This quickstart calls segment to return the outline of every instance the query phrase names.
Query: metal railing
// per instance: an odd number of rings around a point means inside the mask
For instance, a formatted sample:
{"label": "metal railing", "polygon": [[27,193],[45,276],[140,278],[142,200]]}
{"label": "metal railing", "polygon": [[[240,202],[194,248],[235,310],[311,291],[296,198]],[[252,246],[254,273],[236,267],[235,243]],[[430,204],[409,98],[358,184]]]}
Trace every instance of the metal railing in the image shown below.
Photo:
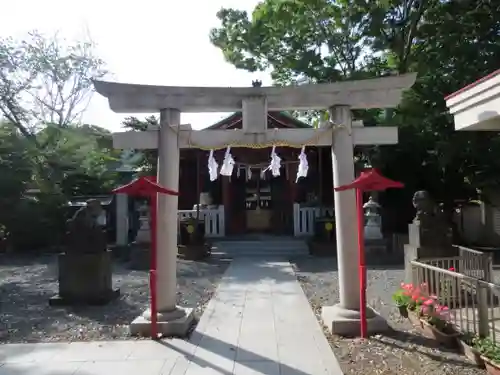
{"label": "metal railing", "polygon": [[498,321],[500,317],[500,305],[499,301],[500,291],[500,286],[459,272],[449,270],[448,263],[444,267],[440,267],[419,261],[411,261],[412,281],[414,285],[424,285],[426,292],[437,297],[439,303],[450,308],[450,320],[461,332],[470,333],[484,337],[490,337],[495,341],[500,341],[500,325]]}
{"label": "metal railing", "polygon": [[419,262],[440,268],[457,272],[475,278],[490,282],[493,281],[493,264],[491,255],[483,252],[460,246],[454,246],[458,249],[459,255],[451,257],[429,258],[422,258],[418,259]]}
{"label": "metal railing", "polygon": [[460,246],[457,246],[459,250],[459,255],[461,259],[460,264],[461,273],[463,273],[468,276],[473,277],[480,279],[484,281],[493,282],[493,261],[492,254],[483,252]]}

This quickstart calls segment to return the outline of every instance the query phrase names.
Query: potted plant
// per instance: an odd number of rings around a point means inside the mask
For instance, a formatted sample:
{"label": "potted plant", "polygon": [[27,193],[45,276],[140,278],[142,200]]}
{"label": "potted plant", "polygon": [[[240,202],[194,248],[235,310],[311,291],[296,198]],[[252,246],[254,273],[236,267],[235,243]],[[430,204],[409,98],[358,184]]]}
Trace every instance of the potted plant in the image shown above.
{"label": "potted plant", "polygon": [[494,341],[489,338],[477,338],[474,341],[474,347],[480,352],[486,368],[488,374],[493,375],[500,375],[500,347]]}
{"label": "potted plant", "polygon": [[411,297],[412,293],[413,285],[409,284],[401,283],[401,288],[397,290],[397,291],[393,293],[392,298],[396,305],[399,311],[401,316],[408,318],[408,306],[412,301]]}
{"label": "potted plant", "polygon": [[439,304],[436,296],[431,296],[425,301],[424,301],[420,307],[422,326],[423,333],[428,337],[433,339],[446,346],[453,348],[457,346],[459,334],[452,323],[450,321],[450,316],[448,307]]}
{"label": "potted plant", "polygon": [[407,314],[409,319],[412,324],[416,326],[420,326],[421,324],[420,318],[421,316],[420,306],[426,299],[424,292],[426,289],[426,284],[422,284],[416,287],[412,284],[402,284],[402,288],[404,288],[404,294],[408,296],[407,307]]}
{"label": "potted plant", "polygon": [[462,354],[463,354],[470,360],[480,367],[484,369],[484,361],[481,357],[481,353],[476,347],[476,343],[479,343],[480,338],[470,332],[466,332],[460,335],[459,342],[459,346]]}

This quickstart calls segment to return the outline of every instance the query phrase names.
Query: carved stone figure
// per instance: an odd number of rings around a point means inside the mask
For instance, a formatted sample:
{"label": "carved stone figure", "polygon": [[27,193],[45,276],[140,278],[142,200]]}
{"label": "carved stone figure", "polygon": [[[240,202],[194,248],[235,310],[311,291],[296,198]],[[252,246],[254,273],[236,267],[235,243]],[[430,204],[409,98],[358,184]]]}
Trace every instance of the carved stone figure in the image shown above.
{"label": "carved stone figure", "polygon": [[119,289],[113,289],[112,280],[112,252],[107,250],[106,235],[102,224],[106,224],[103,219],[105,212],[97,199],[92,199],[87,201],[85,206],[79,209],[67,223],[68,227],[66,252],[59,255],[58,269],[59,273],[59,294],[50,299],[49,304],[54,305],[69,305],[82,304],[97,305],[104,304],[119,296]]}
{"label": "carved stone figure", "polygon": [[427,257],[450,256],[450,249],[452,245],[451,233],[451,229],[444,218],[440,210],[438,210],[434,202],[427,191],[417,191],[413,197],[413,204],[416,209],[416,215],[412,223],[409,227],[409,233],[410,245],[419,248],[420,257]]}
{"label": "carved stone figure", "polygon": [[435,204],[427,191],[417,191],[414,195],[412,200],[413,204],[416,209],[416,215],[414,219],[414,222],[425,220],[427,218],[435,216],[436,212]]}
{"label": "carved stone figure", "polygon": [[102,225],[98,222],[104,213],[104,211],[99,201],[95,199],[91,199],[87,201],[85,206],[79,209],[67,223],[68,228],[67,235],[67,246],[66,253],[93,253],[106,251],[106,237]]}

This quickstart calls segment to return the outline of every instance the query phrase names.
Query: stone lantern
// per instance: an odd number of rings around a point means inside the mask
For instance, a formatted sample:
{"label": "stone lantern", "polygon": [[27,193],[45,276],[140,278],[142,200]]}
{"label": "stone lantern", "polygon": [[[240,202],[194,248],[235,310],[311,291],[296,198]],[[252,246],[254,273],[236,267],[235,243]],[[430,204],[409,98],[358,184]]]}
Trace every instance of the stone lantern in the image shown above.
{"label": "stone lantern", "polygon": [[138,244],[142,244],[146,245],[151,243],[150,217],[149,213],[149,209],[147,205],[144,205],[139,208],[140,219],[139,217],[140,224],[135,241]]}
{"label": "stone lantern", "polygon": [[381,228],[381,217],[379,212],[381,207],[371,196],[366,204],[364,204],[363,207],[365,214],[365,219],[364,234],[365,240],[371,241],[374,240],[379,240],[383,239]]}

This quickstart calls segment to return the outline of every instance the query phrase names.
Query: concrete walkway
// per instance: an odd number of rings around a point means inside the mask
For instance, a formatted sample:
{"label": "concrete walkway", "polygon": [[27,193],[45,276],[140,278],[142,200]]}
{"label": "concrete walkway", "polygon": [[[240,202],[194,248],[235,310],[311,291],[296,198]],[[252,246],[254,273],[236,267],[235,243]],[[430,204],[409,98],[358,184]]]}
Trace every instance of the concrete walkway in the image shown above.
{"label": "concrete walkway", "polygon": [[0,346],[0,375],[97,375],[115,373],[122,375],[216,375],[338,375],[342,373],[328,343],[288,262],[268,262],[255,259],[241,259],[234,260],[224,276],[215,296],[210,302],[189,342],[178,339],[155,342],[148,340],[136,341],[75,343],[67,344],[16,344]]}

